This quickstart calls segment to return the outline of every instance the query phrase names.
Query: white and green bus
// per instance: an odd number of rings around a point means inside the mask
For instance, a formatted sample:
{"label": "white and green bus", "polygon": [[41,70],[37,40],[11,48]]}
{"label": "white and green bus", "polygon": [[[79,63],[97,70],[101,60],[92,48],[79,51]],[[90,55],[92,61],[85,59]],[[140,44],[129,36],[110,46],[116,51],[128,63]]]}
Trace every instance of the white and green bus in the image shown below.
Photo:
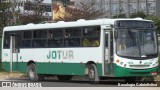
{"label": "white and green bus", "polygon": [[132,19],[108,19],[86,20],[80,19],[80,20],[68,22],[61,21],[54,23],[34,24],[30,24],[18,26],[11,26],[5,27],[3,31],[2,56],[2,60],[3,68],[7,71],[19,71],[28,74],[29,79],[32,81],[37,81],[42,79],[48,75],[55,75],[61,80],[69,80],[75,75],[87,76],[90,82],[94,83],[99,81],[101,77],[117,77],[128,78],[133,80],[137,77],[145,76],[148,77],[152,76],[157,75],[158,67],[158,50],[156,29],[154,24],[152,21],[139,18]]}

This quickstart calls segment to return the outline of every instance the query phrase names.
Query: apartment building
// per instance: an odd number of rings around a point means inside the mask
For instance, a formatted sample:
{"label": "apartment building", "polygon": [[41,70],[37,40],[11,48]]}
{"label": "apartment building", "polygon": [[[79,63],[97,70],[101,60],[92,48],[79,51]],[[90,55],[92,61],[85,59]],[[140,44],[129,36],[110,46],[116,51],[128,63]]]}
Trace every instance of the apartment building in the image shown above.
{"label": "apartment building", "polygon": [[76,4],[75,2],[75,7],[78,4],[82,1],[87,1],[87,2],[89,1],[94,4],[94,5],[97,9],[101,9],[102,11],[102,8],[105,14],[107,14],[104,16],[109,18],[116,15],[122,14],[126,14],[128,16],[139,11],[142,12],[143,12],[148,15],[154,15],[159,16],[160,14],[160,10],[159,6],[160,4],[160,0],[75,0]]}
{"label": "apartment building", "polygon": [[[12,4],[12,10],[18,11],[22,14],[28,13],[32,13],[35,8],[37,8],[37,3],[35,3],[35,0],[1,0],[4,2],[11,2]],[[52,16],[51,3],[52,0],[45,0],[41,3],[39,3],[39,6],[43,7],[44,9],[43,8],[44,12],[43,15],[46,16],[52,17],[50,16]]]}

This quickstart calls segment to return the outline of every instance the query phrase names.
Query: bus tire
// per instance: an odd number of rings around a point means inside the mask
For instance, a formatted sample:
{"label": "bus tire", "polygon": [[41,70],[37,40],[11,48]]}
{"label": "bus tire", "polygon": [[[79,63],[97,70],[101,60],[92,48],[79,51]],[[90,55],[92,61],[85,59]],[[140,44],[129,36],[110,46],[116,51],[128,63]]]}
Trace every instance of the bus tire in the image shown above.
{"label": "bus tire", "polygon": [[66,81],[71,80],[73,76],[71,75],[57,75],[57,78],[60,80]]}
{"label": "bus tire", "polygon": [[89,83],[94,84],[98,84],[99,83],[99,79],[97,67],[96,68],[95,64],[90,64],[88,67],[88,73]]}
{"label": "bus tire", "polygon": [[33,63],[32,63],[28,65],[27,69],[27,73],[30,81],[38,81],[39,79],[36,68],[36,65]]}

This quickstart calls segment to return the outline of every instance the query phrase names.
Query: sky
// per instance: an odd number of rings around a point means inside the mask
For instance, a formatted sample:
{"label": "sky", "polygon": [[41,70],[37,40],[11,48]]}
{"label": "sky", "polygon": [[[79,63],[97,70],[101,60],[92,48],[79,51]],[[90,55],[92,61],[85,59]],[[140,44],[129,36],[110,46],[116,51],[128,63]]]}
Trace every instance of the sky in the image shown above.
{"label": "sky", "polygon": [[45,0],[42,2],[47,3],[51,3],[52,0]]}

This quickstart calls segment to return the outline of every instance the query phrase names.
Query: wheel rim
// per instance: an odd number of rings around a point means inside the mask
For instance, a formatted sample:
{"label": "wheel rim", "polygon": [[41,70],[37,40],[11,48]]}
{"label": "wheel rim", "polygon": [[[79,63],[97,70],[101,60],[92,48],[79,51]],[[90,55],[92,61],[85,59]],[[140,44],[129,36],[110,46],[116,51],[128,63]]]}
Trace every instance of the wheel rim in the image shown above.
{"label": "wheel rim", "polygon": [[95,75],[95,73],[93,69],[89,70],[89,77],[90,79],[94,79]]}
{"label": "wheel rim", "polygon": [[30,69],[29,74],[30,78],[34,78],[35,74],[34,69]]}

